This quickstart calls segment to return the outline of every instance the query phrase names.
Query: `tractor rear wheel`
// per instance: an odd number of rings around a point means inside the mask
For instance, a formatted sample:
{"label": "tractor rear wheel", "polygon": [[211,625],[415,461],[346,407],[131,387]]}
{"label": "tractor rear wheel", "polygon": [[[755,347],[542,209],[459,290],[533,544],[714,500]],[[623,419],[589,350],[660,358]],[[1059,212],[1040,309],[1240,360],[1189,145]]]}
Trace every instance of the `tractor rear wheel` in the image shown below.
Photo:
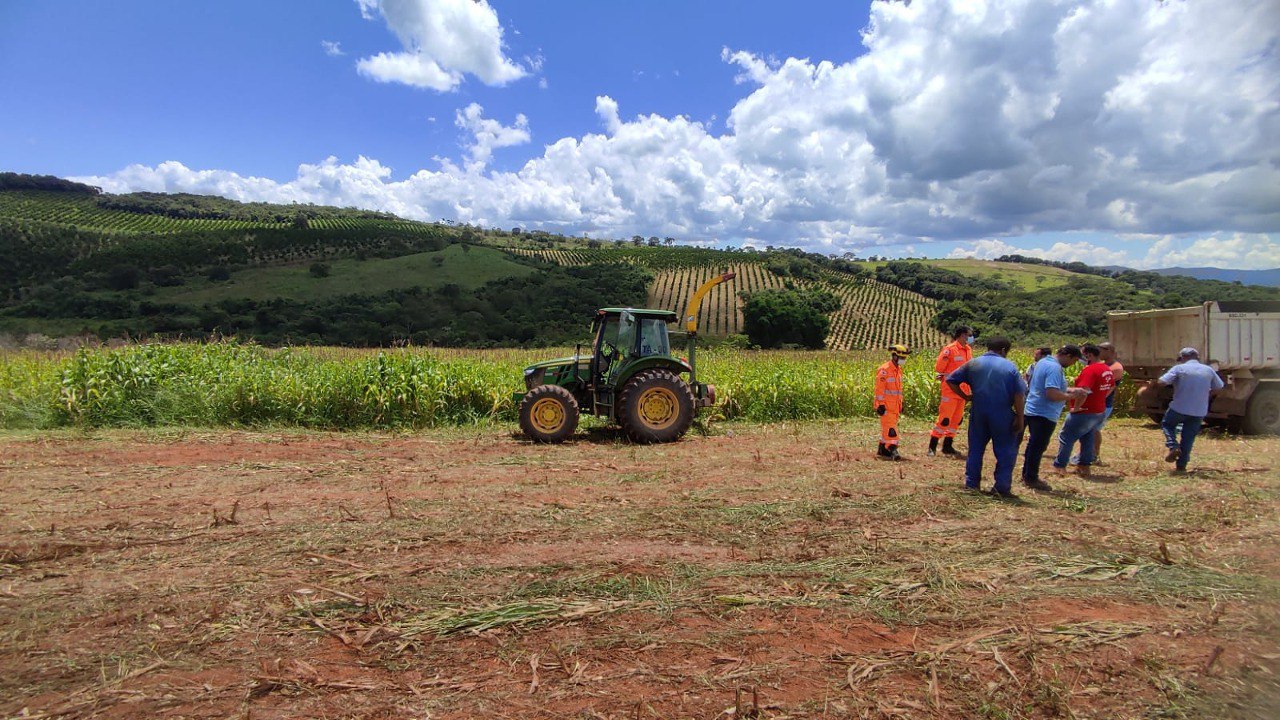
{"label": "tractor rear wheel", "polygon": [[632,441],[643,444],[669,442],[680,439],[688,430],[693,420],[695,409],[693,393],[687,384],[676,374],[668,370],[654,369],[640,372],[627,381],[619,395],[618,419],[623,429]]}
{"label": "tractor rear wheel", "polygon": [[577,401],[567,389],[556,385],[540,385],[529,391],[522,399],[519,410],[519,423],[522,430],[532,441],[544,443],[561,443],[575,431],[579,420],[579,409]]}

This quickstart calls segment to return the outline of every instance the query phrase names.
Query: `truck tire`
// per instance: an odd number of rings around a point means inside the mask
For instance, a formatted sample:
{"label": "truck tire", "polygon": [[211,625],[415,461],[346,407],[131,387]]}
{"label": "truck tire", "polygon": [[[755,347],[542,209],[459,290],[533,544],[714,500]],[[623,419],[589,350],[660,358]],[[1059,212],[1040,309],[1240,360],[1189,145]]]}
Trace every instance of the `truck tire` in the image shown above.
{"label": "truck tire", "polygon": [[540,385],[529,391],[522,399],[519,410],[519,423],[522,430],[532,441],[543,443],[560,443],[572,434],[578,425],[579,417],[579,409],[577,401],[567,389],[556,385]]}
{"label": "truck tire", "polygon": [[644,444],[676,441],[690,428],[695,412],[694,397],[688,385],[675,373],[662,369],[640,371],[627,381],[619,395],[618,419],[623,429],[633,442]]}
{"label": "truck tire", "polygon": [[1280,388],[1268,383],[1255,390],[1250,397],[1242,426],[1245,433],[1256,435],[1270,434],[1275,435],[1280,434]]}

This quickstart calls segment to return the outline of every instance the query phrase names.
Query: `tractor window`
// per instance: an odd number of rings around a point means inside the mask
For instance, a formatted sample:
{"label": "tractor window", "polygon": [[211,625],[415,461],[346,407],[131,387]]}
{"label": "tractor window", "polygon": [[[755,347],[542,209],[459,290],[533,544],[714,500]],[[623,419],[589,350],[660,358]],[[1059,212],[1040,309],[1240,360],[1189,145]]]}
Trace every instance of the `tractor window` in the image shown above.
{"label": "tractor window", "polygon": [[633,354],[636,346],[637,320],[635,316],[630,312],[622,311],[618,327],[616,345],[624,357]]}
{"label": "tractor window", "polygon": [[666,322],[661,319],[646,318],[640,321],[640,342],[639,355],[642,357],[654,355],[670,355],[670,349]]}
{"label": "tractor window", "polygon": [[610,317],[606,319],[602,332],[599,337],[601,341],[606,342],[616,347],[620,347],[618,339],[619,329],[619,321],[617,317]]}

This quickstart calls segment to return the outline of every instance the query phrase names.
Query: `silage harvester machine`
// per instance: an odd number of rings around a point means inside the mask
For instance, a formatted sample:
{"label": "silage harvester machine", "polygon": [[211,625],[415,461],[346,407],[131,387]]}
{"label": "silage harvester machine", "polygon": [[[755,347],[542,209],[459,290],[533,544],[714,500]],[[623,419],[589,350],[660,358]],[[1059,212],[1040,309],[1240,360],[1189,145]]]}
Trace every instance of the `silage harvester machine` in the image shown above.
{"label": "silage harvester machine", "polygon": [[536,363],[524,370],[526,393],[517,396],[520,428],[535,442],[560,443],[575,432],[581,412],[615,421],[635,443],[671,442],[684,436],[698,409],[715,405],[715,386],[697,382],[696,368],[697,317],[702,300],[715,286],[733,279],[735,273],[724,273],[701,285],[690,299],[685,315],[687,359],[673,355],[667,325],[680,319],[674,312],[654,309],[606,308],[598,310],[593,321],[591,355],[584,357],[580,344],[574,356]]}

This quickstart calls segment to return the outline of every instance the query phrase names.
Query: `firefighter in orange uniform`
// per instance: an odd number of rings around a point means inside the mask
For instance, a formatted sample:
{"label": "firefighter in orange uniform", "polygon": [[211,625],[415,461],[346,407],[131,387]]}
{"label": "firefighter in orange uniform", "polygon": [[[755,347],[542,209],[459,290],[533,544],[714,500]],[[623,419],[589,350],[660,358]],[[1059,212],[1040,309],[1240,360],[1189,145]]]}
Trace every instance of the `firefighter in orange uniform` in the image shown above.
{"label": "firefighter in orange uniform", "polygon": [[874,392],[876,413],[880,417],[881,435],[877,456],[893,460],[901,460],[898,450],[899,438],[897,427],[903,404],[902,365],[910,354],[910,350],[904,345],[893,345],[889,347],[891,358],[877,369]]}
{"label": "firefighter in orange uniform", "polygon": [[935,364],[935,371],[942,388],[937,420],[931,431],[928,456],[936,455],[939,439],[942,439],[942,452],[944,456],[963,457],[954,447],[954,439],[963,419],[966,401],[947,386],[944,380],[948,375],[972,359],[973,330],[967,326],[961,325],[954,328],[952,332],[953,341],[942,349]]}

